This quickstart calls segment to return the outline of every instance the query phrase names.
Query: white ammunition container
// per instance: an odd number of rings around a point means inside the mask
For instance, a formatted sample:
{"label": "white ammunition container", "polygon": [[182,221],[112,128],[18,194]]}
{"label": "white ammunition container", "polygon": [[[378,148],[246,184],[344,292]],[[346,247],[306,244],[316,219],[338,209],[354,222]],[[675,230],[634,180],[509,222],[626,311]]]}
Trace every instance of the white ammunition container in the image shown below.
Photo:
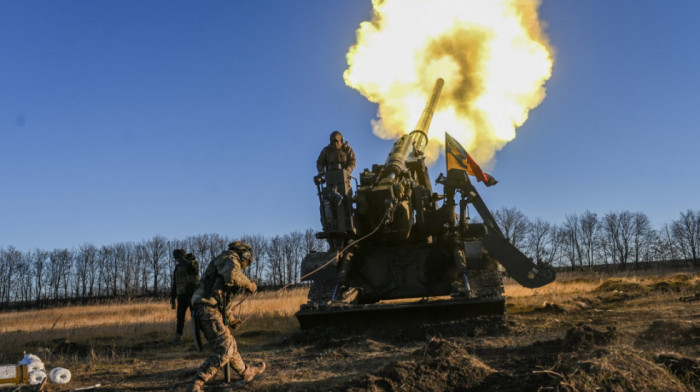
{"label": "white ammunition container", "polygon": [[7,386],[11,386],[21,384],[29,384],[28,365],[0,365],[0,387]]}

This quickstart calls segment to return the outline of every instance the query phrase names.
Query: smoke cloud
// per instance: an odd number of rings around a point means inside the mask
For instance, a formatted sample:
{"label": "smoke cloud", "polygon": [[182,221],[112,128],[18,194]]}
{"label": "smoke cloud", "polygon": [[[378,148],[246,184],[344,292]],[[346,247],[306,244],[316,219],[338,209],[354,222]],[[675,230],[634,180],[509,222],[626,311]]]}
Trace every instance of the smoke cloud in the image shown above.
{"label": "smoke cloud", "polygon": [[344,74],[345,83],[379,105],[377,119],[372,120],[373,133],[384,139],[394,139],[411,130],[418,120],[436,79],[442,76],[445,84],[429,133],[430,142],[426,153],[429,164],[437,158],[444,143],[444,131],[448,132],[458,140],[480,164],[489,166],[497,151],[516,136],[516,129],[526,121],[529,111],[541,103],[545,96],[544,85],[551,75],[553,52],[538,16],[539,0],[373,0],[373,19],[361,23],[357,31],[357,40],[347,53],[348,67]]}

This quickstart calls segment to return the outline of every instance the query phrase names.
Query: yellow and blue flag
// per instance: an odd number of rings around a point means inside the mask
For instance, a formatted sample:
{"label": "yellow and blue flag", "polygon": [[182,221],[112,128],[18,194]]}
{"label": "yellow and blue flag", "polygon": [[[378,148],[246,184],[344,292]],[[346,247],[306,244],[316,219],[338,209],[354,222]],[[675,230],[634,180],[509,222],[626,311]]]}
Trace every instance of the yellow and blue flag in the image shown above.
{"label": "yellow and blue flag", "polygon": [[459,143],[447,133],[445,133],[445,142],[447,170],[454,169],[458,169],[466,171],[470,175],[475,176],[478,182],[484,182],[486,186],[491,186],[496,184],[497,182],[493,177],[488,174],[483,172],[479,166]]}

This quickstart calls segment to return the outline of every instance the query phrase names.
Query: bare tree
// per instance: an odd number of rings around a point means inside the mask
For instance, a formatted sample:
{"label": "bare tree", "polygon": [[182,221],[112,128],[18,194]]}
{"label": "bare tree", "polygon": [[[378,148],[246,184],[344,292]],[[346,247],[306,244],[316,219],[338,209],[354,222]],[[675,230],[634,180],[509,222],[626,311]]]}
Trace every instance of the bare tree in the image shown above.
{"label": "bare tree", "polygon": [[250,279],[262,280],[264,271],[265,270],[268,248],[268,241],[262,234],[257,234],[253,235],[245,235],[242,237],[242,241],[246,242],[252,247],[255,261],[249,268],[247,272]]}
{"label": "bare tree", "polygon": [[530,256],[534,258],[537,261],[545,262],[548,256],[549,251],[547,248],[548,243],[547,239],[550,235],[553,226],[548,222],[545,221],[538,217],[534,222],[531,222],[526,239],[526,247]]}
{"label": "bare tree", "polygon": [[503,207],[495,211],[494,218],[503,231],[504,236],[516,247],[520,247],[521,243],[525,240],[528,228],[528,220],[524,214],[514,207],[507,208]]}
{"label": "bare tree", "polygon": [[30,301],[32,298],[32,281],[31,258],[31,252],[21,253],[19,262],[17,266],[16,275],[17,276],[15,289],[16,295],[16,300],[21,301]]}
{"label": "bare tree", "polygon": [[110,294],[114,296],[117,295],[119,276],[119,264],[116,255],[116,243],[115,245],[103,246],[100,250],[100,264],[102,271],[102,282],[104,282],[104,291],[101,295],[106,295]]}
{"label": "bare tree", "polygon": [[142,242],[136,245],[135,250],[135,265],[134,269],[135,281],[135,286],[138,287],[138,293],[145,294],[149,292],[150,273],[151,269],[148,260],[148,254],[145,243]]}
{"label": "bare tree", "polygon": [[651,226],[651,222],[648,216],[640,211],[633,214],[632,222],[633,226],[633,231],[632,235],[633,239],[633,249],[635,266],[638,267],[640,260],[648,261],[651,253],[651,246],[656,237],[656,233]]}
{"label": "bare tree", "polygon": [[600,225],[601,229],[598,231],[596,241],[597,246],[596,251],[596,259],[599,264],[607,265],[616,263],[614,256],[614,248],[610,238],[607,233],[606,226],[606,222],[605,218],[601,218]]}
{"label": "bare tree", "polygon": [[13,283],[18,266],[21,260],[21,252],[12,246],[9,246],[8,250],[0,249],[0,265],[4,266],[0,270],[0,304],[7,305],[13,300]]}
{"label": "bare tree", "polygon": [[80,292],[77,294],[84,298],[92,295],[92,287],[94,283],[94,274],[97,252],[97,248],[91,244],[84,244],[80,246],[76,256],[75,266],[76,276],[76,283],[78,286]]}
{"label": "bare tree", "polygon": [[327,247],[327,241],[317,238],[316,237],[314,229],[307,229],[304,233],[304,246],[306,254],[314,252],[321,252],[326,251]]}
{"label": "bare tree", "polygon": [[589,267],[594,264],[594,260],[597,234],[600,224],[596,213],[587,210],[580,216],[579,220],[580,246],[583,257]]}
{"label": "bare tree", "polygon": [[36,249],[33,254],[33,271],[34,281],[35,297],[38,302],[44,300],[44,278],[46,269],[47,261],[49,257],[49,252],[44,250]]}
{"label": "bare tree", "polygon": [[680,252],[678,248],[678,242],[673,234],[672,226],[667,223],[659,230],[655,247],[655,259],[663,261],[674,260],[678,260]]}
{"label": "bare tree", "polygon": [[286,265],[284,258],[285,257],[284,244],[284,238],[278,235],[271,238],[268,247],[268,256],[266,269],[269,282],[274,285],[280,285],[284,284],[286,273],[285,269]]}
{"label": "bare tree", "polygon": [[60,299],[60,290],[67,277],[67,270],[68,262],[71,256],[69,251],[66,249],[54,249],[49,256],[49,274],[48,278],[51,291],[51,295],[53,299]]}
{"label": "bare tree", "polygon": [[139,245],[132,242],[126,242],[117,244],[115,255],[120,266],[119,277],[119,284],[121,293],[130,296],[138,293],[140,277],[139,270],[139,264],[148,264],[148,254],[144,254],[144,252],[140,252]]}
{"label": "bare tree", "polygon": [[563,240],[563,248],[571,266],[573,267],[582,266],[582,251],[580,239],[580,219],[578,215],[573,214],[566,216],[562,229]]}
{"label": "bare tree", "polygon": [[217,254],[211,255],[216,251],[212,251],[210,247],[211,244],[207,234],[201,234],[196,236],[191,236],[186,239],[187,246],[185,248],[190,251],[194,255],[196,259],[200,261],[200,268],[206,268],[206,266]]}
{"label": "bare tree", "polygon": [[546,238],[546,244],[545,248],[549,250],[549,254],[546,263],[549,265],[553,265],[564,266],[562,249],[565,241],[565,234],[563,229],[558,226],[553,225],[550,230],[549,234]]}
{"label": "bare tree", "polygon": [[[114,296],[127,293],[130,288],[130,282],[125,278],[124,269],[127,268],[127,261],[130,255],[129,244],[122,242],[121,243],[117,243],[112,246],[112,253],[110,259],[110,267],[114,285],[113,290],[113,294]],[[128,274],[126,276],[128,279]]]}
{"label": "bare tree", "polygon": [[62,269],[63,279],[61,280],[63,289],[63,298],[70,298],[69,289],[72,284],[73,276],[71,272],[73,268],[74,256],[74,250],[66,250],[67,256],[64,260],[62,265]]}
{"label": "bare tree", "polygon": [[98,281],[98,294],[99,296],[111,294],[116,295],[116,282],[117,278],[114,260],[114,253],[113,246],[101,246],[98,257],[98,268],[99,272]]}
{"label": "bare tree", "polygon": [[301,262],[306,253],[305,248],[305,234],[299,231],[295,231],[285,236],[285,238],[288,243],[287,247],[288,251],[287,257],[288,269],[288,274],[287,283],[293,283],[298,282],[300,275],[300,268]]}
{"label": "bare tree", "polygon": [[605,215],[603,222],[603,228],[606,240],[611,247],[611,251],[613,263],[619,264],[623,269],[626,265],[632,252],[633,243],[632,241],[634,233],[634,223],[633,214],[629,211],[623,211],[619,213],[609,213]]}
{"label": "bare tree", "polygon": [[700,244],[700,212],[688,209],[685,213],[681,213],[679,219],[673,221],[671,225],[673,233],[677,240],[681,251],[685,258],[691,259],[696,266],[698,263],[698,255]]}
{"label": "bare tree", "polygon": [[[150,266],[153,277],[153,293],[155,294],[159,292],[159,282],[162,278],[161,273],[166,256],[167,248],[167,240],[162,236],[156,235],[149,241],[145,245],[146,259]],[[167,281],[163,283],[166,288],[168,285]]]}

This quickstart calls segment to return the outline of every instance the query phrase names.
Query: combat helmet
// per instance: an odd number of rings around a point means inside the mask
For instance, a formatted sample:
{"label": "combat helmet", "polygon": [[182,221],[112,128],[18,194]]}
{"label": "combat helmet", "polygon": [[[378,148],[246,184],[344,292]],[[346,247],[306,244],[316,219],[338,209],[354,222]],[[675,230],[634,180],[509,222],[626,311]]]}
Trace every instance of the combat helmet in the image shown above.
{"label": "combat helmet", "polygon": [[242,267],[245,268],[251,265],[254,259],[253,250],[250,245],[244,242],[240,241],[235,241],[228,244],[229,250],[235,251],[239,256],[243,265]]}
{"label": "combat helmet", "polygon": [[178,259],[182,257],[185,257],[186,253],[184,249],[176,249],[174,250],[173,251],[173,257],[176,259]]}
{"label": "combat helmet", "polygon": [[344,144],[344,138],[341,132],[340,132],[336,130],[331,133],[329,139],[330,139],[330,143],[332,146],[334,139],[335,141],[336,136],[340,136],[341,140],[341,145]]}

